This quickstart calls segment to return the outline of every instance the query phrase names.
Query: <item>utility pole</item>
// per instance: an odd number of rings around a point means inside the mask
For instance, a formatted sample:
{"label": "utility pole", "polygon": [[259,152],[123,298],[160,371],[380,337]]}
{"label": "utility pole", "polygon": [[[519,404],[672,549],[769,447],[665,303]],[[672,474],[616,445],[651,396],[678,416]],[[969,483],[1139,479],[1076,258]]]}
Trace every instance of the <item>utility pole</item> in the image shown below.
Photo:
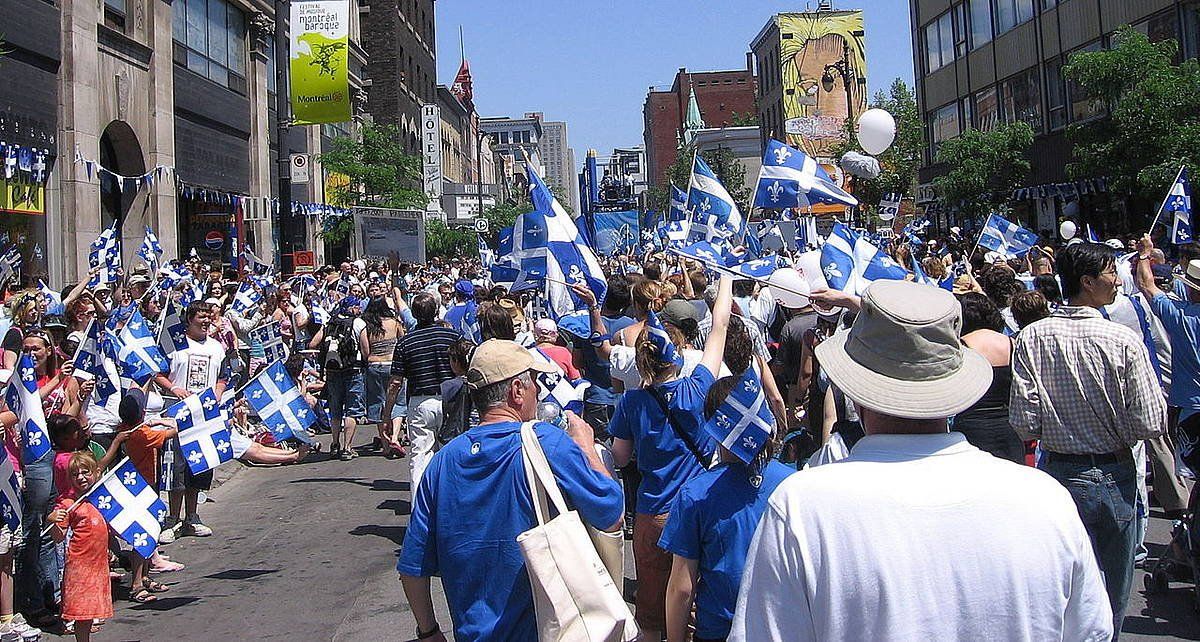
{"label": "utility pole", "polygon": [[273,234],[278,238],[276,268],[282,272],[282,258],[284,254],[294,254],[296,248],[289,235],[284,235],[283,224],[286,219],[289,223],[292,216],[290,173],[290,155],[287,140],[290,129],[290,91],[288,83],[288,69],[290,62],[290,38],[285,23],[290,14],[290,0],[275,0],[274,43],[274,58],[276,73],[277,160],[278,170],[278,208],[272,215]]}

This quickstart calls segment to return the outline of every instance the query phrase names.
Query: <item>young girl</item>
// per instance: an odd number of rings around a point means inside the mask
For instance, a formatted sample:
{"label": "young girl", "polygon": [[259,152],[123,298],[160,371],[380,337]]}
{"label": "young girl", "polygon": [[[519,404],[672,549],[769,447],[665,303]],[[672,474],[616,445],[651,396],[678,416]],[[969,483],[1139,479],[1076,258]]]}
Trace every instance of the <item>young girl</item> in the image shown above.
{"label": "young girl", "polygon": [[[65,538],[67,528],[72,532],[67,549],[62,589],[61,620],[74,622],[76,640],[89,641],[95,620],[110,618],[113,613],[108,561],[108,524],[98,510],[89,502],[81,502],[68,512],[73,500],[60,497],[56,509],[49,514],[49,520],[55,524],[52,534],[58,542]],[[98,479],[99,471],[98,463],[89,452],[76,452],[71,455],[68,470],[73,489],[77,496],[87,492]]]}

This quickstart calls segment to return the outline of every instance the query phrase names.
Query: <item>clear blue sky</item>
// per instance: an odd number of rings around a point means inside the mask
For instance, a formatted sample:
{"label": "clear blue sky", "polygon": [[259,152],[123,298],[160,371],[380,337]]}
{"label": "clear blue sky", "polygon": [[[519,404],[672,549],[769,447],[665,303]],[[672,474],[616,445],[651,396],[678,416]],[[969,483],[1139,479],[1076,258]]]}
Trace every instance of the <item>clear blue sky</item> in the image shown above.
{"label": "clear blue sky", "polygon": [[[816,7],[816,1],[736,0],[729,2],[702,2],[675,0],[577,2],[560,0],[505,2],[498,0],[439,0],[436,5],[438,83],[451,85],[459,65],[459,25],[463,28],[467,56],[473,73],[475,102],[482,116],[519,116],[528,111],[542,111],[547,119],[567,121],[570,143],[580,164],[588,148],[596,148],[602,157],[616,147],[642,144],[642,106],[649,86],[669,86],[679,66],[699,71],[743,68],[749,44],[772,14]],[[868,86],[871,94],[899,77],[912,85],[913,65],[908,3],[904,0],[834,0],[837,9],[863,8],[866,20]]]}

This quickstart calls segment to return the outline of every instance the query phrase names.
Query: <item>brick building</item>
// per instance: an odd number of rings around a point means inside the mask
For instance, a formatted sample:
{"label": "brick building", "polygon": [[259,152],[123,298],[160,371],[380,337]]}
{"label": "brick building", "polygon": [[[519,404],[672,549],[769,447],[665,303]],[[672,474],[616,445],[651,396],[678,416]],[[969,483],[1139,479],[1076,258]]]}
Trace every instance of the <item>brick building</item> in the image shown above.
{"label": "brick building", "polygon": [[710,128],[732,126],[735,112],[739,117],[756,114],[756,78],[754,72],[752,55],[747,54],[745,68],[737,70],[690,72],[684,67],[679,68],[671,88],[664,90],[650,87],[643,106],[644,128],[643,136],[651,185],[662,185],[666,180],[666,170],[675,161],[681,134],[681,126],[686,114],[689,92],[694,89],[705,125]]}
{"label": "brick building", "polygon": [[422,104],[437,103],[435,55],[436,53],[434,0],[359,0],[368,6],[363,21],[363,42],[369,61],[369,76],[373,80],[368,90],[368,110],[375,122],[398,126],[411,154],[420,152],[420,116]]}

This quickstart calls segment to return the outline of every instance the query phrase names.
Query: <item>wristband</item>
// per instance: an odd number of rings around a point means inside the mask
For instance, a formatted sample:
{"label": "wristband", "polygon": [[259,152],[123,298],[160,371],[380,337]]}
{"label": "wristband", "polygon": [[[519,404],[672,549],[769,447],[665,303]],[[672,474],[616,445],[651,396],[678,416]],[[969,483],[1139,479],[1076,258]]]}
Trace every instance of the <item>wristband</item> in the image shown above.
{"label": "wristband", "polygon": [[416,630],[416,639],[421,640],[430,638],[436,635],[441,632],[439,625],[435,623],[434,627],[432,630],[425,632],[420,631],[419,626]]}
{"label": "wristband", "polygon": [[597,347],[601,346],[605,342],[611,340],[611,334],[604,334],[597,332],[593,332],[589,338],[590,342],[593,346]]}

